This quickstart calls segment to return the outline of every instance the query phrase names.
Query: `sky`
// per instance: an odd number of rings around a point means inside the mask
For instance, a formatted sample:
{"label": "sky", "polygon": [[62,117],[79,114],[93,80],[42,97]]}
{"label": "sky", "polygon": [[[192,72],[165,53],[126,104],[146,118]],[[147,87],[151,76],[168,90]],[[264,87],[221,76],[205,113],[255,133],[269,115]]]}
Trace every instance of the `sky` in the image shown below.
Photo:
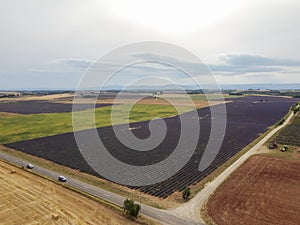
{"label": "sky", "polygon": [[[182,1],[170,0],[128,0],[124,1],[110,0],[42,0],[1,0],[0,15],[0,90],[27,89],[73,89],[77,87],[81,79],[93,63],[97,62],[106,54],[125,45],[145,41],[154,41],[163,42],[177,46],[188,51],[199,58],[209,69],[219,84],[300,83],[300,1],[296,0],[189,0]],[[179,84],[190,84],[189,78],[169,66],[160,64],[150,64],[145,62],[144,64],[127,67],[109,82],[113,85],[124,85],[144,76],[156,76]],[[154,59],[161,60],[166,56],[145,51],[132,56],[139,60]],[[182,60],[183,64],[196,71],[198,64]],[[164,82],[153,82],[148,79],[146,83],[149,85],[164,84]],[[173,56],[173,63],[181,60]]]}

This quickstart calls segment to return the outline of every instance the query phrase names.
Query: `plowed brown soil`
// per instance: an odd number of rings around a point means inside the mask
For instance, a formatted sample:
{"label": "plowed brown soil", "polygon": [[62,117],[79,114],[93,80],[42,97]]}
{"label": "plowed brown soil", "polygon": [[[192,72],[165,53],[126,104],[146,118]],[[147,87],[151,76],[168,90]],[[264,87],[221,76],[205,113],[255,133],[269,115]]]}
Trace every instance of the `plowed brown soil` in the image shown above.
{"label": "plowed brown soil", "polygon": [[300,220],[300,159],[289,159],[257,155],[252,157],[229,178],[216,192],[211,198],[207,205],[207,214],[213,220],[215,224],[224,225],[240,224],[249,225],[276,225],[298,225]]}

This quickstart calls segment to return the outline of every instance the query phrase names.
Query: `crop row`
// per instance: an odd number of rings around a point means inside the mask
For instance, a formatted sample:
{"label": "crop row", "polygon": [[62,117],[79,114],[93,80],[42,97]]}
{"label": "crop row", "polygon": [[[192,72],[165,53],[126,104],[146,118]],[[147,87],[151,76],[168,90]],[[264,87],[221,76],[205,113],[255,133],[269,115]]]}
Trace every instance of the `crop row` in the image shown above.
{"label": "crop row", "polygon": [[[164,198],[177,191],[181,191],[186,187],[197,183],[250,143],[269,127],[281,119],[295,102],[281,98],[269,97],[263,97],[264,101],[260,101],[261,97],[248,97],[233,99],[231,103],[226,103],[227,115],[227,125],[224,139],[218,154],[212,163],[203,171],[198,170],[199,163],[204,153],[209,138],[211,127],[211,117],[209,108],[198,109],[199,120],[200,132],[198,144],[193,155],[186,165],[179,171],[175,171],[176,165],[173,165],[175,175],[162,182],[150,185],[139,187],[131,187],[151,195]],[[7,144],[6,146],[79,170],[97,176],[101,177],[101,174],[97,174],[83,158],[76,143],[73,133],[67,133],[58,135]],[[165,138],[160,145],[150,151],[135,151],[123,145],[116,136],[112,127],[104,127],[97,130],[101,139],[111,155],[125,163],[136,165],[145,165],[154,164],[168,157],[176,147],[180,136],[180,123],[179,116],[164,119],[167,126],[167,133]],[[150,134],[148,121],[135,123],[130,125],[138,128],[130,131],[137,137],[142,139],[147,138]],[[89,142],[89,148],[96,148],[95,141],[91,137],[90,130],[80,131]],[[113,127],[125,132],[126,128],[123,124]],[[145,176],[152,176],[153,174],[145,174]],[[165,171],[158,171],[159,175]],[[183,116],[188,116],[191,114],[187,113]],[[220,106],[215,105],[216,109]],[[179,158],[176,162],[180,162]]]}
{"label": "crop row", "polygon": [[291,145],[296,146],[300,146],[300,115],[298,115],[292,122],[291,124],[290,124],[286,127],[280,132],[279,133],[275,139],[276,142],[280,144]]}

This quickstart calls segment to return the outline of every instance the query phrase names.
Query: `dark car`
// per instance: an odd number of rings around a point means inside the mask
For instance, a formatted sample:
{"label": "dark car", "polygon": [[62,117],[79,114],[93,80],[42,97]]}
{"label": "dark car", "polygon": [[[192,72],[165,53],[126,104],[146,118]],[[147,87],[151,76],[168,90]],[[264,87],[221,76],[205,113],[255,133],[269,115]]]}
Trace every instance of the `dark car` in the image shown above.
{"label": "dark car", "polygon": [[33,169],[35,167],[31,164],[27,164],[26,168],[31,169]]}
{"label": "dark car", "polygon": [[63,176],[60,176],[59,175],[58,180],[62,182],[66,182],[67,180],[67,178]]}

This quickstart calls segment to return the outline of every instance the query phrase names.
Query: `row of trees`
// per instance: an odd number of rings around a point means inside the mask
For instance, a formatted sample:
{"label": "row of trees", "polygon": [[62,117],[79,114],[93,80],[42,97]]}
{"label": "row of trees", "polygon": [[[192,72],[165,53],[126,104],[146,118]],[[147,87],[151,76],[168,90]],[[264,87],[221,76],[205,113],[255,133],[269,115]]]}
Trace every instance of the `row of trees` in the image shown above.
{"label": "row of trees", "polygon": [[291,109],[294,113],[295,114],[300,111],[300,103],[296,103]]}

